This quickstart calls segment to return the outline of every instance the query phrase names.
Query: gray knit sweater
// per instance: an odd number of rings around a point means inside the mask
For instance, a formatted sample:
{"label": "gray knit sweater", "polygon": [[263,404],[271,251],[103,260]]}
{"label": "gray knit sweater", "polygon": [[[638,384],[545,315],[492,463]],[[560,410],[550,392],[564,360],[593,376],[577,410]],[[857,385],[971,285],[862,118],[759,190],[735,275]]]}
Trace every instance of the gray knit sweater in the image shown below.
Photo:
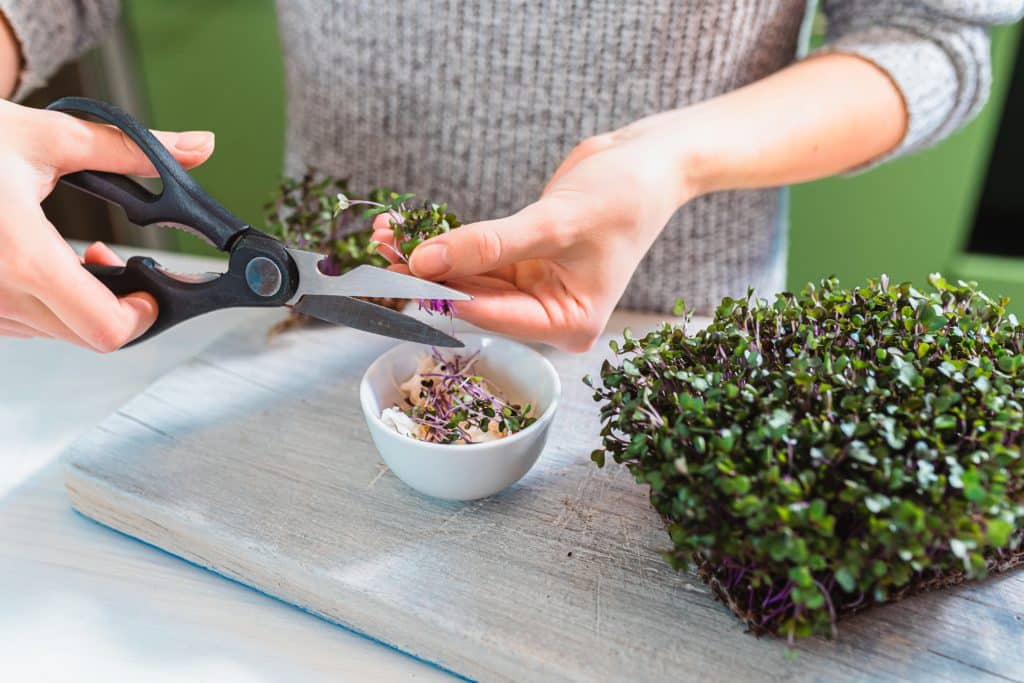
{"label": "gray knit sweater", "polygon": [[[406,0],[278,0],[279,25],[286,60],[288,116],[286,172],[295,174],[310,166],[352,178],[356,188],[379,183],[447,201],[466,221],[506,215],[534,200],[561,160],[578,141],[654,113],[698,102],[762,78],[798,58],[809,9],[807,0]],[[989,83],[988,24],[1017,20],[1024,10],[1024,0],[823,0],[831,37],[826,49],[862,55],[887,71],[902,91],[909,110],[909,129],[896,155],[934,144],[970,118],[986,100]],[[742,294],[750,284],[766,295],[783,287],[785,268],[785,194],[777,190],[722,192],[693,201],[678,212],[640,266],[622,303],[631,308],[666,311],[680,295],[694,308],[707,310],[725,295]],[[20,93],[39,85],[61,64],[95,41],[116,16],[118,0],[0,0],[0,4],[21,42],[25,58]]]}

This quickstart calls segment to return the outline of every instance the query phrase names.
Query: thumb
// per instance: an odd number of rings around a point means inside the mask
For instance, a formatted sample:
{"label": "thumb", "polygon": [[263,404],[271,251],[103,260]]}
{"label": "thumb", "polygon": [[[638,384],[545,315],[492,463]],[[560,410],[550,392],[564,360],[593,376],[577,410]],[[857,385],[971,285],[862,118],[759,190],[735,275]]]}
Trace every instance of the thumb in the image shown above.
{"label": "thumb", "polygon": [[[50,158],[44,160],[64,173],[86,170],[94,170],[140,176],[155,176],[156,171],[144,153],[127,135],[116,127],[83,120],[60,112],[40,111],[40,138],[50,141]],[[155,136],[178,162],[187,169],[197,166],[205,161],[212,155],[215,145],[215,137],[212,132],[204,131],[172,132],[152,131]]]}
{"label": "thumb", "polygon": [[414,275],[430,279],[451,279],[483,274],[520,261],[552,255],[559,246],[559,224],[550,202],[543,199],[508,217],[473,223],[426,241],[415,249],[410,256],[409,267]]}

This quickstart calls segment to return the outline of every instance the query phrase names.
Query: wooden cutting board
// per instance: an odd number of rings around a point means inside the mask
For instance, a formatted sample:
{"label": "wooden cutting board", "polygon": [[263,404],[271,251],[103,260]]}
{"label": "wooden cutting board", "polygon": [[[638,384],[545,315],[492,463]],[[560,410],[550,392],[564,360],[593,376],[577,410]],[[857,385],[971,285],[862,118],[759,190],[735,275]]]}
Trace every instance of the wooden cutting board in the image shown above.
{"label": "wooden cutting board", "polygon": [[95,520],[464,677],[487,680],[843,679],[874,677],[961,679],[991,673],[1005,680],[1020,680],[1024,666],[1024,582],[1015,575],[939,595],[922,596],[845,622],[840,642],[808,641],[794,660],[782,642],[752,637],[692,574],[671,571],[658,554],[669,542],[641,487],[618,465],[599,470],[588,460],[598,431],[597,408],[579,377],[598,370],[606,345],[579,357],[543,349],[560,371],[565,394],[545,453],[524,481],[497,497],[466,504],[436,501],[413,492],[384,468],[368,436],[355,390],[366,365],[393,342],[343,328],[299,331],[268,340],[263,319],[233,332],[156,383],[78,441],[68,455],[66,482],[74,508]]}

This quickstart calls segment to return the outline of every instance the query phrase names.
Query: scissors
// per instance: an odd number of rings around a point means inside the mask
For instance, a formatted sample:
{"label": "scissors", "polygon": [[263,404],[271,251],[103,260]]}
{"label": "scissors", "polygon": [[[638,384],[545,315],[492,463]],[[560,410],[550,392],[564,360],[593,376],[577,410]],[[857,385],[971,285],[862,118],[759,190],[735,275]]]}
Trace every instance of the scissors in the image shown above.
{"label": "scissors", "polygon": [[473,297],[442,285],[366,264],[335,277],[323,274],[318,267],[325,255],[287,247],[281,241],[244,223],[203,190],[146,127],[128,114],[110,104],[82,97],[65,97],[49,105],[48,109],[92,117],[122,130],[149,158],[162,180],[163,188],[157,195],[124,175],[86,170],[64,176],[61,182],[121,207],[129,220],[138,225],[170,224],[196,234],[230,257],[225,273],[177,274],[163,268],[153,258],[134,256],[122,267],[85,264],[85,268],[117,296],[142,291],[150,293],[159,304],[158,316],[152,327],[132,343],[142,342],[186,320],[213,311],[235,307],[291,307],[295,312],[376,334],[442,347],[463,347],[460,341],[414,318],[354,297],[467,300]]}

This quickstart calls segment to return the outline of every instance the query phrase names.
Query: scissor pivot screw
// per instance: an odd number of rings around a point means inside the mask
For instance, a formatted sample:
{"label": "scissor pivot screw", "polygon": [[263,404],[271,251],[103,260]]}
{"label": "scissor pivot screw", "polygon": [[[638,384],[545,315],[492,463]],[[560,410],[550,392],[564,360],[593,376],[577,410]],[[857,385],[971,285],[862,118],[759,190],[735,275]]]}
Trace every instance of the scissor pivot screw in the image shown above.
{"label": "scissor pivot screw", "polygon": [[275,262],[268,258],[260,256],[250,260],[245,267],[245,276],[246,282],[251,291],[260,296],[267,297],[273,296],[280,291],[283,279],[281,270]]}

